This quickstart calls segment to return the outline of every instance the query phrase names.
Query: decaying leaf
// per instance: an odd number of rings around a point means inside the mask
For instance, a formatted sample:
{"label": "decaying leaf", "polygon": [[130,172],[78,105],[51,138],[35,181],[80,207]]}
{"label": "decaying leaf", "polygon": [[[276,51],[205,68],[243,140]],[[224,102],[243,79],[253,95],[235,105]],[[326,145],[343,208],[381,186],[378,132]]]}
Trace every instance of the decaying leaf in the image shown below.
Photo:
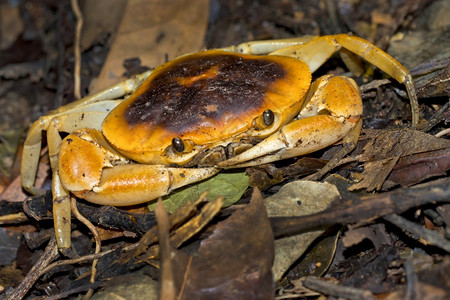
{"label": "decaying leaf", "polygon": [[158,299],[159,289],[159,282],[153,279],[147,274],[146,275],[145,269],[137,272],[115,277],[113,281],[106,281],[107,286],[89,299],[93,300],[122,299],[141,299],[154,300]]}
{"label": "decaying leaf", "polygon": [[[184,187],[175,191],[162,199],[169,212],[173,212],[186,203],[196,201],[204,192],[208,192],[207,197],[210,200],[215,199],[218,197],[223,196],[224,202],[224,206],[228,206],[231,205],[239,200],[248,187],[249,181],[248,177],[245,172],[222,172],[208,179],[190,186]],[[155,209],[157,203],[153,203],[148,206],[150,210]]]}
{"label": "decaying leaf", "polygon": [[445,149],[415,154],[410,156],[402,157],[398,162],[387,179],[382,189],[386,189],[399,184],[404,187],[410,186],[432,177],[445,175],[448,170],[450,170],[450,148]]}
{"label": "decaying leaf", "polygon": [[390,173],[395,166],[399,158],[399,156],[373,161],[365,162],[364,167],[363,180],[353,185],[349,190],[356,190],[361,188],[365,188],[369,191],[380,190],[383,184]]}
{"label": "decaying leaf", "polygon": [[[223,197],[219,197],[212,201],[205,204],[199,214],[198,214],[190,219],[185,223],[178,228],[173,232],[171,232],[170,238],[170,242],[174,247],[178,247],[193,236],[202,230],[217,214],[223,206]],[[152,264],[156,265],[159,263],[151,261],[151,260],[159,258],[160,250],[157,244],[149,247],[145,254],[144,260],[150,261]],[[172,217],[170,220],[170,226],[173,227],[174,226]]]}
{"label": "decaying leaf", "polygon": [[374,224],[372,225],[358,228],[350,229],[346,232],[342,239],[343,245],[347,248],[355,245],[359,243],[365,239],[369,239],[372,243],[377,251],[384,245],[390,244],[391,242],[390,238],[387,233],[384,224]]}
{"label": "decaying leaf", "polygon": [[[268,211],[269,217],[286,217],[307,215],[316,213],[325,210],[330,204],[334,200],[339,197],[339,192],[333,184],[308,181],[296,181],[284,185],[277,194],[267,198],[264,201]],[[280,280],[282,276],[288,269],[305,251],[312,242],[325,231],[327,227],[320,229],[289,237],[280,238],[275,241],[275,258],[273,270],[275,280]],[[331,249],[329,255],[333,256],[333,249]]]}
{"label": "decaying leaf", "polygon": [[288,177],[307,175],[316,172],[325,166],[327,161],[320,159],[305,157],[301,157],[291,164],[290,165],[277,168],[275,164],[266,164],[247,168],[246,171],[250,178],[249,181],[249,185],[253,187],[258,187],[261,191],[282,182]]}
{"label": "decaying leaf", "polygon": [[314,241],[308,248],[302,256],[300,260],[287,275],[288,279],[290,274],[295,274],[295,277],[299,278],[309,276],[320,277],[327,271],[333,261],[335,251],[336,253],[337,242],[339,238],[341,230],[336,230],[343,227],[338,225],[332,227]]}
{"label": "decaying leaf", "polygon": [[120,23],[127,4],[127,0],[98,0],[96,1],[82,1],[80,4],[83,16],[83,25],[80,44],[82,50],[88,49],[99,35],[107,33],[112,34],[115,32]]}
{"label": "decaying leaf", "polygon": [[124,72],[123,63],[125,59],[139,58],[144,66],[155,67],[160,65],[168,59],[173,59],[183,54],[199,51],[202,47],[207,25],[209,1],[205,0],[192,1],[182,0],[168,0],[164,1],[158,0],[128,0],[126,6],[125,11],[107,58],[99,77],[91,91],[98,91],[120,81]]}
{"label": "decaying leaf", "polygon": [[[256,190],[249,205],[244,209],[236,212],[227,219],[219,223],[210,237],[202,241],[196,256],[189,256],[173,248],[170,244],[168,238],[168,225],[160,226],[162,277],[161,299],[203,299],[271,299],[273,295],[273,283],[271,270],[274,254],[273,234],[261,196]],[[158,220],[158,224],[163,223],[168,224],[166,213],[158,206],[156,212]]]}
{"label": "decaying leaf", "polygon": [[397,129],[393,130],[364,130],[361,140],[369,139],[364,147],[363,152],[359,157],[359,161],[365,162],[365,169],[363,173],[363,180],[353,185],[349,190],[354,190],[366,188],[370,191],[381,189],[387,177],[394,167],[399,158],[419,153],[448,148],[450,147],[450,141],[445,139],[435,137],[426,133],[409,129]]}
{"label": "decaying leaf", "polygon": [[[17,176],[0,194],[0,200],[6,200],[12,202],[23,202],[29,195],[22,189],[21,180],[20,176]],[[48,163],[39,163],[37,175],[36,184],[35,182],[36,187],[41,188],[46,178],[47,178],[50,167]]]}

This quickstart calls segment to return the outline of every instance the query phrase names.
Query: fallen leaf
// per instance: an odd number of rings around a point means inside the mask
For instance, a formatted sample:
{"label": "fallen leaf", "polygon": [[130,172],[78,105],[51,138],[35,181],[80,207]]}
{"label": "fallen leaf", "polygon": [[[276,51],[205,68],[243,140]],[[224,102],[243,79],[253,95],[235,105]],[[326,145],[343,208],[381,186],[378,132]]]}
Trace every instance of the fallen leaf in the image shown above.
{"label": "fallen leaf", "polygon": [[404,157],[400,159],[394,168],[383,186],[383,189],[387,189],[399,184],[403,187],[411,186],[431,177],[438,176],[444,176],[449,169],[450,171],[450,148],[442,149],[443,150],[432,151],[424,153],[420,153]]}
{"label": "fallen leaf", "polygon": [[[208,202],[204,205],[199,213],[177,228],[170,235],[170,243],[175,247],[179,247],[186,241],[199,232],[210,223],[210,222],[219,212],[223,205],[223,197],[219,197],[211,202]],[[150,262],[154,265],[158,264],[150,260],[159,259],[160,250],[158,245],[154,245],[149,247],[146,252],[142,259]],[[174,226],[172,216],[176,214],[176,212],[170,216],[170,225],[173,229]]]}
{"label": "fallen leaf", "polygon": [[91,47],[95,40],[100,34],[105,33],[112,34],[116,32],[116,30],[120,23],[128,1],[126,0],[98,0],[94,1],[83,1],[80,3],[80,7],[83,17],[83,24],[80,45],[81,51]]}
{"label": "fallen leaf", "polygon": [[[17,176],[5,189],[0,195],[0,200],[6,200],[12,202],[22,202],[26,200],[29,196],[22,188],[20,176]],[[50,171],[50,166],[46,163],[39,163],[36,182],[35,185],[36,187],[41,188],[45,180],[48,176],[48,172]]]}
{"label": "fallen leaf", "polygon": [[151,278],[144,269],[139,271],[121,276],[115,276],[113,281],[106,281],[106,287],[105,287],[90,298],[91,300],[126,299],[141,299],[154,300],[158,299],[159,287],[158,281]]}
{"label": "fallen leaf", "polygon": [[365,162],[364,167],[363,180],[353,185],[348,189],[352,191],[365,188],[369,191],[380,190],[383,184],[388,176],[391,172],[398,160],[400,156],[390,158],[374,161]]}
{"label": "fallen leaf", "polygon": [[368,140],[367,144],[364,146],[362,156],[358,159],[361,161],[367,161],[383,159],[394,157],[398,155],[405,156],[411,155],[417,153],[437,150],[439,149],[450,148],[450,140],[435,137],[435,136],[420,131],[404,128],[400,129],[388,130],[364,130],[361,136],[360,140]]}
{"label": "fallen leaf", "polygon": [[6,2],[0,4],[0,32],[3,34],[0,34],[0,51],[9,48],[23,31],[24,29],[24,25],[22,19],[20,15],[20,6],[11,2],[10,3]]}
{"label": "fallen leaf", "polygon": [[322,235],[317,238],[308,248],[298,263],[295,264],[286,276],[289,280],[291,274],[294,274],[294,278],[299,278],[309,276],[321,277],[326,272],[333,261],[335,251],[336,253],[337,242],[339,238],[341,230],[335,230],[343,227],[338,225],[330,228]]}
{"label": "fallen leaf", "polygon": [[[316,213],[324,210],[330,205],[332,201],[339,197],[339,192],[333,184],[308,181],[294,181],[283,186],[278,193],[264,200],[268,213],[269,217],[287,217],[307,215]],[[277,281],[281,279],[283,275],[293,263],[301,257],[310,244],[329,227],[326,227],[293,236],[281,238],[275,241],[275,259],[273,268],[274,278]],[[333,249],[328,255],[334,255]]]}
{"label": "fallen leaf", "polygon": [[394,130],[364,130],[360,139],[361,141],[368,140],[362,150],[362,154],[359,155],[358,160],[365,163],[364,166],[363,179],[359,182],[351,186],[349,190],[355,190],[365,188],[370,191],[381,189],[387,177],[395,166],[399,158],[419,153],[448,148],[450,147],[450,141],[445,139],[439,138],[429,134],[415,130],[409,129],[396,129]]}
{"label": "fallen leaf", "polygon": [[[185,299],[273,299],[273,283],[271,269],[274,254],[273,243],[273,236],[265,208],[259,191],[255,190],[250,203],[246,208],[236,212],[227,219],[218,224],[211,236],[201,242],[196,256],[189,256],[173,248],[168,241],[168,225],[164,225],[166,232],[160,233],[162,269],[162,282],[161,299]],[[162,224],[169,224],[158,205],[156,212],[158,223],[163,219]]]}
{"label": "fallen leaf", "polygon": [[5,266],[10,264],[14,262],[16,258],[16,253],[19,246],[20,242],[21,233],[16,232],[9,230],[0,227],[0,240],[2,241],[0,245],[0,266]]}
{"label": "fallen leaf", "polygon": [[385,225],[381,223],[379,224],[375,224],[368,226],[350,229],[346,232],[342,239],[343,245],[347,248],[351,247],[360,243],[365,239],[369,239],[372,243],[377,251],[384,245],[388,245],[391,244],[391,240],[389,236],[386,232]]}
{"label": "fallen leaf", "polygon": [[143,65],[150,67],[157,67],[169,59],[173,59],[183,54],[199,51],[202,47],[208,21],[209,1],[205,0],[192,1],[186,0],[128,0],[123,17],[100,75],[90,90],[94,92],[99,91],[123,80],[122,75],[125,71],[123,64],[125,59],[140,58]]}
{"label": "fallen leaf", "polygon": [[[192,185],[176,190],[162,199],[169,212],[173,212],[186,203],[196,201],[204,192],[208,192],[207,199],[211,200],[221,196],[224,198],[224,205],[225,207],[233,204],[239,200],[248,187],[249,183],[249,179],[245,172],[222,172],[208,179],[193,185]],[[151,210],[155,209],[157,203],[152,203],[147,206]]]}

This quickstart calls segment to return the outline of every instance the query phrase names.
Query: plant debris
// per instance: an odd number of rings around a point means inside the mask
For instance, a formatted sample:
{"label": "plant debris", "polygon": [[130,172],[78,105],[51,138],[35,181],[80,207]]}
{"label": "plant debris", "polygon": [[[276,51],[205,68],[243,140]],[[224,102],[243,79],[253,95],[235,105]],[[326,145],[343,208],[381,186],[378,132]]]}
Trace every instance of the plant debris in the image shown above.
{"label": "plant debris", "polygon": [[[0,2],[0,189],[0,295],[1,299],[90,297],[94,299],[127,298],[166,299],[336,299],[450,299],[450,180],[448,176],[450,169],[450,79],[450,2],[446,0],[378,0],[370,1],[256,0],[146,1],[142,0],[98,1],[17,0]],[[124,79],[155,67],[182,54],[233,45],[252,40],[289,38],[305,35],[349,33],[365,38],[387,52],[408,68],[413,77],[420,105],[420,124],[411,129],[411,111],[405,89],[369,65],[363,66],[363,74],[351,74],[338,55],[334,55],[313,74],[314,79],[325,74],[351,76],[359,84],[364,106],[363,129],[355,148],[338,163],[320,182],[310,181],[346,145],[337,144],[301,157],[220,173],[209,180],[181,189],[154,203],[125,207],[100,206],[73,198],[79,213],[72,216],[72,247],[58,252],[55,240],[48,149],[43,147],[37,175],[37,186],[43,195],[32,197],[22,189],[19,174],[24,136],[31,123],[52,110]]]}

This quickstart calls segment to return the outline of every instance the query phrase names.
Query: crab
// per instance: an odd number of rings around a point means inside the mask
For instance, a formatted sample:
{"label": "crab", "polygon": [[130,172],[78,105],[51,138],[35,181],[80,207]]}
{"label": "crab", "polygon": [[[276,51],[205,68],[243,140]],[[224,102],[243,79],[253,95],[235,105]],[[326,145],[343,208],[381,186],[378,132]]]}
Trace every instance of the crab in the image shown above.
{"label": "crab", "polygon": [[[363,110],[358,87],[353,79],[341,76],[324,75],[312,82],[312,74],[334,53],[339,51],[344,61],[354,74],[361,71],[358,67],[358,56],[373,64],[405,86],[411,102],[413,127],[418,121],[419,113],[413,82],[408,70],[393,58],[366,40],[347,34],[251,42],[225,48],[205,51],[181,56],[154,69],[95,94],[63,106],[38,120],[31,127],[24,145],[21,175],[23,187],[34,195],[41,191],[35,187],[35,177],[40,155],[42,131],[46,131],[49,157],[52,171],[53,213],[58,247],[62,249],[70,247],[70,197],[74,196],[101,205],[127,206],[146,202],[168,194],[173,190],[211,177],[222,169],[253,166],[307,154],[339,142],[348,146],[346,152],[354,147],[361,131]],[[321,173],[334,167],[331,160]],[[63,140],[59,132],[69,133]]]}

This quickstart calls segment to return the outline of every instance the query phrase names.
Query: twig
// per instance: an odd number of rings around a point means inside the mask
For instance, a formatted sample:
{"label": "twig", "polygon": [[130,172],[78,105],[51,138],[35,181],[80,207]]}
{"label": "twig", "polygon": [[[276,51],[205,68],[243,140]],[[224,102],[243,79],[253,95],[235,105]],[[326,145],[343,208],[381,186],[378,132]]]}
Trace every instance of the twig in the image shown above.
{"label": "twig", "polygon": [[[75,197],[71,197],[71,204],[72,212],[77,219],[89,228],[89,229],[92,233],[94,237],[95,243],[96,243],[95,254],[99,254],[101,247],[101,239],[99,234],[94,225],[82,215],[80,213],[77,208],[76,201]],[[96,265],[98,261],[98,259],[94,259],[92,263],[92,269],[90,281],[92,283],[96,282],[95,281],[96,270]],[[91,288],[86,294],[84,298],[87,299],[93,294],[93,290]]]}
{"label": "twig", "polygon": [[435,133],[435,137],[440,137],[445,135],[450,134],[450,128],[446,128],[448,129],[445,129],[441,131],[436,134]]}
{"label": "twig", "polygon": [[411,208],[421,206],[429,203],[444,202],[450,202],[450,178],[445,178],[425,184],[418,185],[412,188],[403,188],[390,192],[354,200],[348,200],[339,206],[335,206],[331,208],[316,214],[296,217],[275,217],[271,218],[271,222],[274,234],[277,237],[294,234],[315,228],[336,224],[340,224],[344,225],[364,221],[368,221],[394,213],[401,213]]}
{"label": "twig", "polygon": [[450,105],[450,101],[447,101],[438,111],[434,113],[434,114],[423,127],[419,128],[420,131],[427,132],[430,130],[439,123],[445,119],[446,114],[448,114],[448,112]]}
{"label": "twig", "polygon": [[75,56],[74,77],[74,94],[76,99],[80,99],[81,97],[80,71],[81,67],[80,41],[81,32],[83,24],[83,17],[78,4],[78,0],[71,0],[72,9],[75,15],[77,20],[75,36],[74,51]]}
{"label": "twig", "polygon": [[99,253],[87,255],[72,259],[69,259],[57,261],[49,265],[45,268],[40,271],[40,277],[44,274],[57,267],[76,264],[90,261],[96,259],[98,259],[116,250],[117,249],[111,249]]}
{"label": "twig", "polygon": [[23,212],[19,212],[19,213],[4,215],[5,216],[0,216],[0,225],[7,224],[16,224],[24,222],[28,220],[28,218]]}
{"label": "twig", "polygon": [[407,287],[407,292],[406,299],[413,300],[419,299],[418,298],[418,294],[417,287],[418,279],[414,269],[413,263],[412,262],[408,260],[404,265],[406,273]]}
{"label": "twig", "polygon": [[395,214],[384,216],[384,219],[398,227],[403,230],[411,233],[415,235],[419,241],[425,244],[430,244],[438,247],[450,253],[450,242],[441,236],[436,232],[429,230],[418,225],[400,216]]}
{"label": "twig", "polygon": [[328,282],[324,280],[314,277],[310,276],[305,278],[302,282],[303,286],[307,288],[324,294],[338,297],[348,299],[353,299],[357,300],[362,299],[374,300],[376,299],[370,291],[360,289],[346,286],[338,285],[332,282]]}
{"label": "twig", "polygon": [[34,285],[37,280],[43,273],[40,271],[44,268],[51,262],[57,258],[59,254],[57,248],[55,235],[53,234],[46,248],[45,249],[43,255],[39,259],[33,266],[26,276],[7,299],[12,300],[22,299],[26,295],[30,288]]}

